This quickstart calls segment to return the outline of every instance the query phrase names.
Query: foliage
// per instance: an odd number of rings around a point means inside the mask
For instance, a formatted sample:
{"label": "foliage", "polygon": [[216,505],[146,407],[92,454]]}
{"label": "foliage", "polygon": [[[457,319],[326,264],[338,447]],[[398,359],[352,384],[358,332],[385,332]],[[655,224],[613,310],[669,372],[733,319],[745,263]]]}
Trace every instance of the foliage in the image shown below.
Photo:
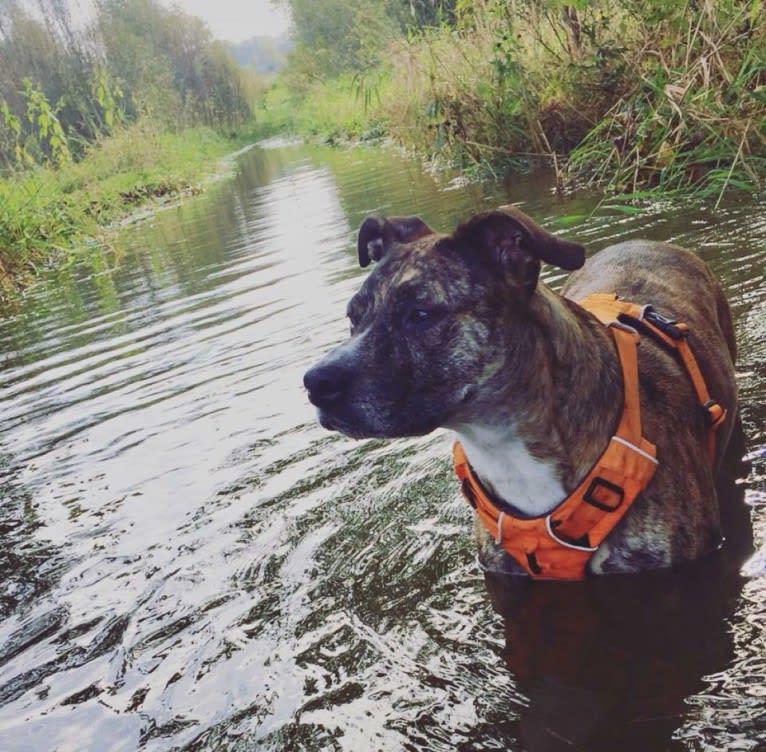
{"label": "foliage", "polygon": [[400,26],[404,30],[418,31],[430,27],[453,26],[457,20],[460,0],[390,0],[386,3],[385,11],[389,16],[397,20]]}
{"label": "foliage", "polygon": [[168,9],[154,0],[98,0],[97,35],[102,41],[107,59],[125,92],[126,108],[130,115],[148,114],[176,127],[196,124],[215,125],[221,123],[239,124],[248,117],[248,107],[242,96],[238,70],[223,46],[213,42],[211,34],[204,22],[175,8]]}
{"label": "foliage", "polygon": [[131,126],[117,129],[111,136],[88,146],[82,160],[58,167],[38,167],[0,182],[0,298],[8,295],[44,267],[71,253],[71,248],[90,240],[109,241],[111,224],[123,219],[148,201],[164,202],[180,195],[200,191],[200,179],[215,170],[219,162],[232,148],[232,141],[206,128],[189,129],[175,135],[143,121]]}
{"label": "foliage", "polygon": [[252,87],[248,75],[240,71],[222,44],[214,42],[204,22],[175,8],[168,9],[157,0],[97,0],[95,19],[84,30],[75,27],[62,0],[38,0],[38,12],[33,13],[19,0],[0,0],[0,167],[19,169],[34,163],[59,165],[82,158],[89,144],[146,115],[172,129],[202,124],[225,128],[239,127],[251,118],[246,94]]}
{"label": "foliage", "polygon": [[[44,133],[53,115],[59,126],[54,141],[65,140],[71,156],[79,156],[85,143],[97,135],[102,116],[98,103],[91,93],[95,60],[84,39],[78,40],[71,30],[64,4],[51,1],[39,3],[44,16],[32,15],[19,0],[0,0],[0,99],[21,124],[21,132],[11,139],[7,133],[0,135],[0,166],[17,164],[17,145],[24,150],[23,161],[61,158],[62,152],[58,143],[52,145],[56,154],[51,152],[51,145]],[[38,112],[30,118],[30,108]]]}
{"label": "foliage", "polygon": [[298,91],[305,91],[317,81],[336,76],[345,71],[362,71],[379,63],[383,51],[399,32],[396,22],[381,11],[379,0],[294,0],[290,0],[289,4],[297,43],[288,56],[287,74],[292,88]]}
{"label": "foliage", "polygon": [[296,45],[287,58],[292,87],[307,89],[314,82],[338,75],[343,72],[362,73],[380,64],[391,42],[409,32],[417,32],[428,27],[454,23],[457,0],[281,0],[290,9]]}
{"label": "foliage", "polygon": [[353,140],[377,140],[387,131],[387,124],[384,120],[380,98],[389,85],[383,77],[376,78],[374,85],[369,88],[363,78],[357,75],[348,74],[319,82],[305,93],[297,94],[281,82],[274,82],[254,108],[255,127],[252,133],[253,138],[260,139],[280,134],[299,134],[306,137],[316,138],[330,144]]}
{"label": "foliage", "polygon": [[522,165],[540,159],[551,160],[558,169],[561,157],[575,147],[625,87],[624,45],[621,26],[614,21],[619,8],[612,2],[564,4],[555,0],[511,3],[501,0],[459,3],[456,29],[440,28],[408,39],[396,47],[391,59],[398,90],[407,92],[399,103],[392,103],[392,132],[401,140],[408,140],[408,131],[418,133],[419,147],[461,164]]}
{"label": "foliage", "polygon": [[570,164],[570,175],[593,182],[605,182],[612,190],[636,192],[647,185],[668,193],[680,190],[721,196],[730,185],[750,192],[758,187],[766,173],[766,14],[761,0],[744,3],[736,0],[725,0],[715,3],[666,5],[655,2],[642,3],[649,26],[640,50],[631,50],[628,63],[637,73],[624,95],[619,97],[573,153]]}
{"label": "foliage", "polygon": [[[302,132],[351,133],[382,129],[403,145],[468,168],[518,167],[539,160],[553,164],[561,184],[600,184],[616,191],[681,190],[719,196],[729,188],[751,190],[761,185],[766,173],[766,8],[764,0],[594,0],[459,0],[450,3],[361,0],[341,4],[334,0],[290,0],[298,43],[283,81],[290,91],[291,123]],[[316,93],[332,91],[328,123],[304,111],[304,106],[317,107]],[[440,11],[427,19],[405,9],[409,6]],[[377,12],[377,24],[392,23],[384,34],[366,21]],[[342,30],[342,44],[331,35]],[[310,6],[312,15],[295,12]],[[349,80],[358,85],[331,86]]]}
{"label": "foliage", "polygon": [[23,80],[23,91],[27,106],[26,118],[36,136],[40,146],[45,145],[50,161],[54,164],[60,166],[66,164],[71,161],[71,154],[68,146],[67,139],[57,114],[58,108],[53,109],[47,100],[44,93],[34,88],[30,79]]}

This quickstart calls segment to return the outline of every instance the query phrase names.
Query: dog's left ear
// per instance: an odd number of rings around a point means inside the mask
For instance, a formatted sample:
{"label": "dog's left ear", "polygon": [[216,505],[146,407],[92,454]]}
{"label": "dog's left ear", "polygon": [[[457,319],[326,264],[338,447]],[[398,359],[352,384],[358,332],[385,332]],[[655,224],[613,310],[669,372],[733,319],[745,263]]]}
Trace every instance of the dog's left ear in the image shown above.
{"label": "dog's left ear", "polygon": [[362,268],[369,266],[371,260],[379,261],[395,243],[405,244],[434,233],[419,217],[407,217],[383,218],[375,216],[366,218],[361,226],[358,235],[358,253],[359,263]]}
{"label": "dog's left ear", "polygon": [[525,214],[513,206],[504,206],[498,210],[478,214],[458,228],[453,235],[453,240],[482,254],[492,263],[500,266],[516,284],[524,288],[531,294],[536,287],[541,260],[566,270],[574,270],[583,266],[585,259],[585,249],[580,245],[559,238],[544,230]]}

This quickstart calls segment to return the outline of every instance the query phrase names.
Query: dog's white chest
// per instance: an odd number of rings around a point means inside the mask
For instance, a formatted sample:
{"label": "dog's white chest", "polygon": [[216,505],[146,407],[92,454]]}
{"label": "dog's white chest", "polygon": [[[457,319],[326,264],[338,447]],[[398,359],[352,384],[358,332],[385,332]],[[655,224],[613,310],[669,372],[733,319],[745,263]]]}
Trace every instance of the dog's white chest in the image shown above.
{"label": "dog's white chest", "polygon": [[512,431],[462,426],[456,432],[471,465],[478,476],[494,494],[526,515],[539,516],[551,511],[565,498],[566,494],[558,477],[553,463],[536,458],[530,453],[522,440]]}

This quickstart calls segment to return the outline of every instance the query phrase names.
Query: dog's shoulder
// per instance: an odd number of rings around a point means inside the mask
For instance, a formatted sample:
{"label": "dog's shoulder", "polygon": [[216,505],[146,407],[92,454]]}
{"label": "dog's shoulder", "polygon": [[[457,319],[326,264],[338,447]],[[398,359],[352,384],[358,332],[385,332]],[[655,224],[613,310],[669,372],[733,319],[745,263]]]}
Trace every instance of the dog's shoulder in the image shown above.
{"label": "dog's shoulder", "polygon": [[712,295],[718,286],[707,265],[691,251],[672,244],[645,240],[630,240],[610,246],[596,253],[587,260],[584,267],[571,275],[562,291],[565,296],[577,300],[595,292],[615,292],[621,297],[639,302],[643,299],[653,298],[655,302],[670,302],[674,298],[683,298],[686,291],[710,290]]}

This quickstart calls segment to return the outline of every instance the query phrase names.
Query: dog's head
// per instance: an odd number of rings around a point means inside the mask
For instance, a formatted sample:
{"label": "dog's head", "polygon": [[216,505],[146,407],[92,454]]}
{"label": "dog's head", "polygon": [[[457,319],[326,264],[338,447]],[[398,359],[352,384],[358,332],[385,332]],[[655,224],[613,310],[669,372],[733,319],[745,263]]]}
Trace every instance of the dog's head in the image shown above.
{"label": "dog's head", "polygon": [[436,233],[418,218],[367,218],[360,229],[357,243],[361,267],[378,262],[347,308],[352,336],[306,373],[303,380],[323,426],[354,437],[392,437],[420,435],[469,417],[492,391],[494,379],[512,380],[515,363],[520,374],[528,369],[523,362],[524,342],[530,337],[529,314],[542,260],[568,270],[579,268],[584,262],[584,248],[549,234],[519,210],[509,206],[474,216],[449,236]]}

